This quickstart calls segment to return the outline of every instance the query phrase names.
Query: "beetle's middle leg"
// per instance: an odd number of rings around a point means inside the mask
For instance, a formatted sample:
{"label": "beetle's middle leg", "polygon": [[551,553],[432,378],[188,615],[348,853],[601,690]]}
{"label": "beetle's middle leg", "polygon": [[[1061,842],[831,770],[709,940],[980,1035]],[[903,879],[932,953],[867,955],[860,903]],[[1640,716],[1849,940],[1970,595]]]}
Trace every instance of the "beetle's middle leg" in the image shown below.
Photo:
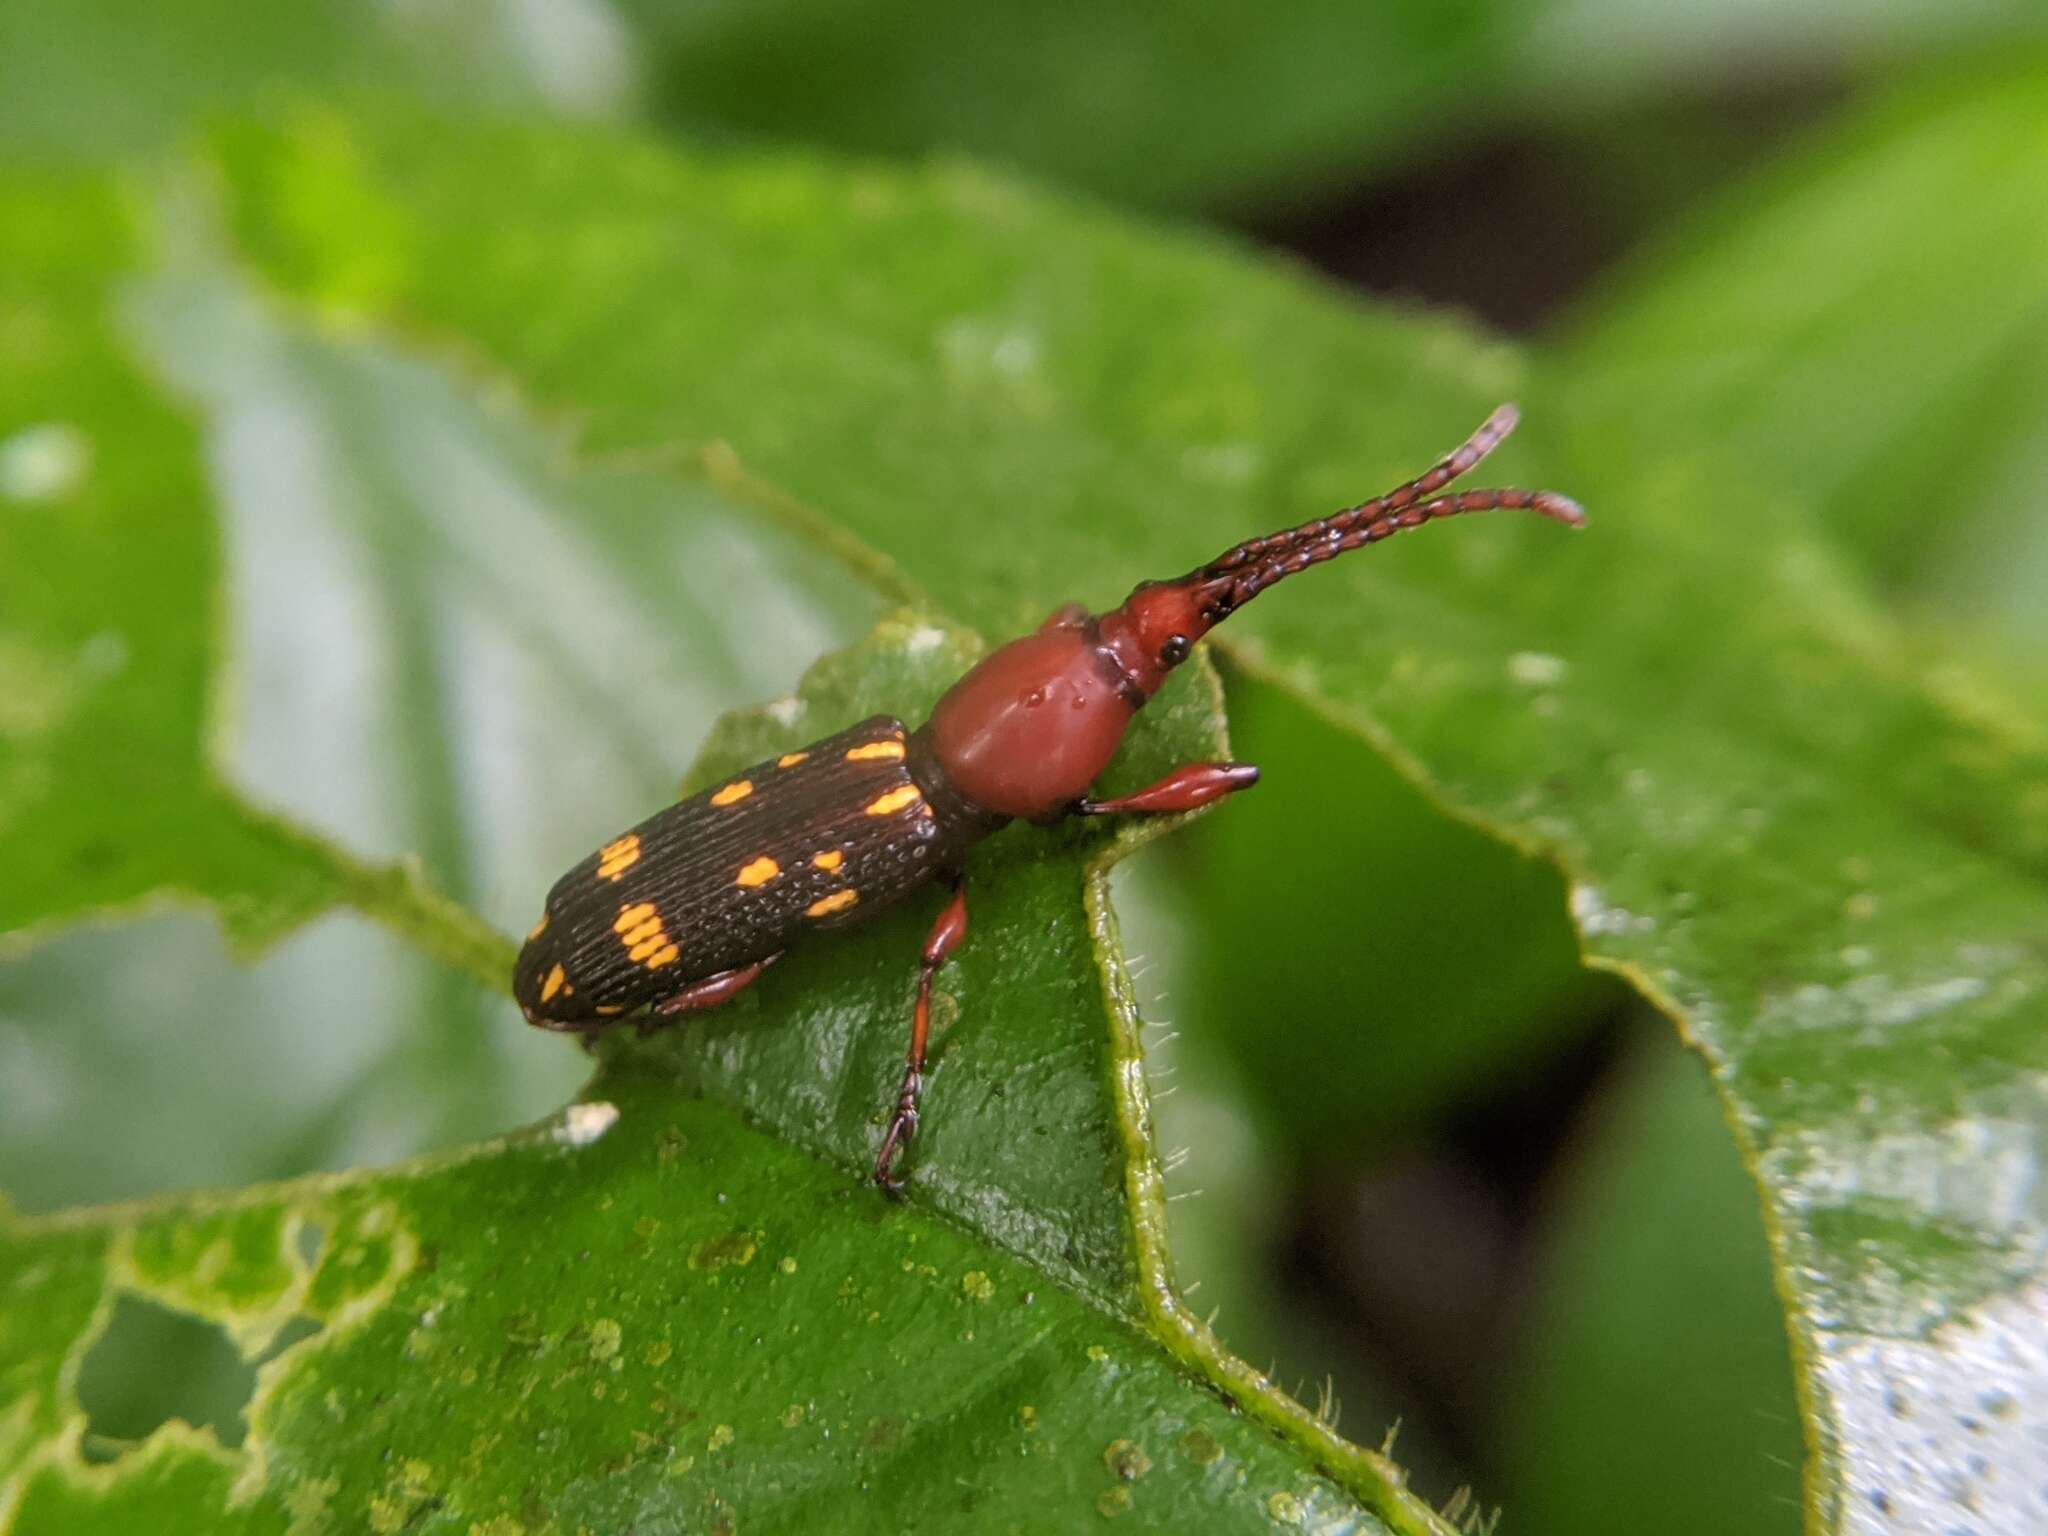
{"label": "beetle's middle leg", "polygon": [[643,1036],[662,1026],[670,1017],[684,1012],[708,1009],[729,1000],[754,982],[764,971],[781,957],[780,951],[750,965],[717,973],[693,983],[677,993],[654,1004],[653,1014],[663,1017],[646,1019],[639,1027]]}
{"label": "beetle's middle leg", "polygon": [[1105,815],[1127,813],[1175,813],[1191,811],[1234,792],[1250,787],[1258,781],[1260,771],[1255,765],[1240,763],[1195,763],[1182,766],[1151,785],[1126,796],[1105,800],[1085,798],[1073,805],[1075,815]]}
{"label": "beetle's middle leg", "polygon": [[963,879],[954,877],[952,898],[933,926],[923,949],[906,1066],[893,1114],[878,1153],[873,1178],[888,1195],[901,1196],[902,1182],[894,1177],[893,1163],[916,1134],[929,1030],[930,991],[935,972],[966,937],[967,921]]}

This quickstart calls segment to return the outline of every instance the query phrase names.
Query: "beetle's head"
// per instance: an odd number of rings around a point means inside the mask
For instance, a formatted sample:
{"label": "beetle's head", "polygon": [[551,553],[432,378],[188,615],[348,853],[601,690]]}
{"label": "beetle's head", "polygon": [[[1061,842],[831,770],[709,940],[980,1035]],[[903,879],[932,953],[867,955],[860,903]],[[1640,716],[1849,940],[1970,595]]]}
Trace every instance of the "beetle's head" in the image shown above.
{"label": "beetle's head", "polygon": [[1217,609],[1202,583],[1192,577],[1173,582],[1145,582],[1135,589],[1121,606],[1100,618],[1100,632],[1103,643],[1112,650],[1128,676],[1149,697],[1158,691],[1168,673],[1189,657],[1195,643],[1229,611]]}

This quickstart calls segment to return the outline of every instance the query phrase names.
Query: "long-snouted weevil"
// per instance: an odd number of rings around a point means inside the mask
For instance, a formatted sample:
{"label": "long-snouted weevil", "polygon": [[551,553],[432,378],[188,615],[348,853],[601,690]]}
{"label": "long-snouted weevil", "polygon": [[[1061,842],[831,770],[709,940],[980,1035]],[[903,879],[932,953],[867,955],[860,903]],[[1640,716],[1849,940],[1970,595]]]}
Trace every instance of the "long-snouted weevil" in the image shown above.
{"label": "long-snouted weevil", "polygon": [[1036,631],[996,649],[953,684],[918,730],[883,715],[739,773],[654,815],[585,858],[556,883],[515,964],[514,994],[532,1024],[592,1036],[640,1010],[644,1029],[737,995],[807,932],[855,925],[935,880],[952,890],[922,949],[905,1071],[873,1168],[878,1184],[898,1193],[894,1164],[918,1128],[933,975],[967,934],[963,860],[973,845],[1016,818],[1046,824],[1064,817],[1188,812],[1255,783],[1259,771],[1249,763],[1189,763],[1135,793],[1107,800],[1089,796],[1135,715],[1207,632],[1269,586],[1312,566],[1437,518],[1498,508],[1524,508],[1573,527],[1584,521],[1578,504],[1556,492],[1493,488],[1443,493],[1512,431],[1518,415],[1505,404],[1451,454],[1418,478],[1350,509],[1241,544],[1176,580],[1142,582],[1115,611],[1094,616],[1075,604],[1057,609]]}

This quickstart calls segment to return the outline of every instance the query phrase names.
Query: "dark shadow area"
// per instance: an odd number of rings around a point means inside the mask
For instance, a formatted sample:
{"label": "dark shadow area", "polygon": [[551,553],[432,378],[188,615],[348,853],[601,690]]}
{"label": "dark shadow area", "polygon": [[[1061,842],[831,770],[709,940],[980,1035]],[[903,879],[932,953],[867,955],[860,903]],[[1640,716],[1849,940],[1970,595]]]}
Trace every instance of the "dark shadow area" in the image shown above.
{"label": "dark shadow area", "polygon": [[1749,80],[1634,111],[1620,128],[1604,117],[1586,130],[1476,138],[1437,156],[1284,208],[1223,210],[1220,218],[1257,240],[1293,253],[1340,282],[1381,296],[1462,310],[1511,335],[1539,328],[1668,220],[1769,156],[1844,98],[1847,84],[1837,77]]}
{"label": "dark shadow area", "polygon": [[1598,1112],[1640,1031],[1668,1027],[1617,980],[1581,1028],[1553,1042],[1511,1078],[1492,1080],[1450,1103],[1422,1136],[1389,1149],[1385,1158],[1332,1160],[1307,1169],[1295,1189],[1276,1258],[1277,1281],[1292,1303],[1317,1315],[1354,1358],[1329,1364],[1334,1375],[1374,1378],[1395,1388],[1409,1426],[1465,1470],[1487,1465],[1491,1415],[1500,1395],[1503,1362],[1515,1354],[1547,1238],[1543,1206],[1588,1117]]}

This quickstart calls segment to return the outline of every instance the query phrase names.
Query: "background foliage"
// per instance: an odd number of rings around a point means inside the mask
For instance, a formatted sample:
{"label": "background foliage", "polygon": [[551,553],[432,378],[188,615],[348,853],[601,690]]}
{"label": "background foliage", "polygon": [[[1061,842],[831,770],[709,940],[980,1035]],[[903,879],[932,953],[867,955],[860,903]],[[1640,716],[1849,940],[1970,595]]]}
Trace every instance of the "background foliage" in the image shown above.
{"label": "background foliage", "polygon": [[[2038,196],[2048,64],[2027,8],[1632,7],[1018,8],[487,4],[236,6],[0,7],[0,878],[1,1518],[20,1531],[133,1528],[535,1530],[928,1525],[1395,1528],[1640,1529],[2028,1529],[2041,1521],[2046,770],[2041,730],[2048,221]],[[984,641],[1393,481],[1511,395],[1529,418],[1498,476],[1568,487],[1596,513],[1579,540],[1501,520],[1441,531],[1304,580],[1234,622],[1117,766],[1127,782],[1230,738],[1266,785],[1118,869],[1137,835],[1007,833],[975,868],[974,942],[944,986],[942,1061],[911,1210],[883,1209],[856,1180],[889,1081],[920,913],[902,913],[685,1034],[606,1050],[593,1082],[573,1049],[524,1029],[499,991],[507,947],[553,872],[677,785],[883,707],[915,713]],[[1392,298],[1349,297],[1207,224],[1281,243]],[[1417,295],[1472,306],[1525,340],[1414,305]]]}

